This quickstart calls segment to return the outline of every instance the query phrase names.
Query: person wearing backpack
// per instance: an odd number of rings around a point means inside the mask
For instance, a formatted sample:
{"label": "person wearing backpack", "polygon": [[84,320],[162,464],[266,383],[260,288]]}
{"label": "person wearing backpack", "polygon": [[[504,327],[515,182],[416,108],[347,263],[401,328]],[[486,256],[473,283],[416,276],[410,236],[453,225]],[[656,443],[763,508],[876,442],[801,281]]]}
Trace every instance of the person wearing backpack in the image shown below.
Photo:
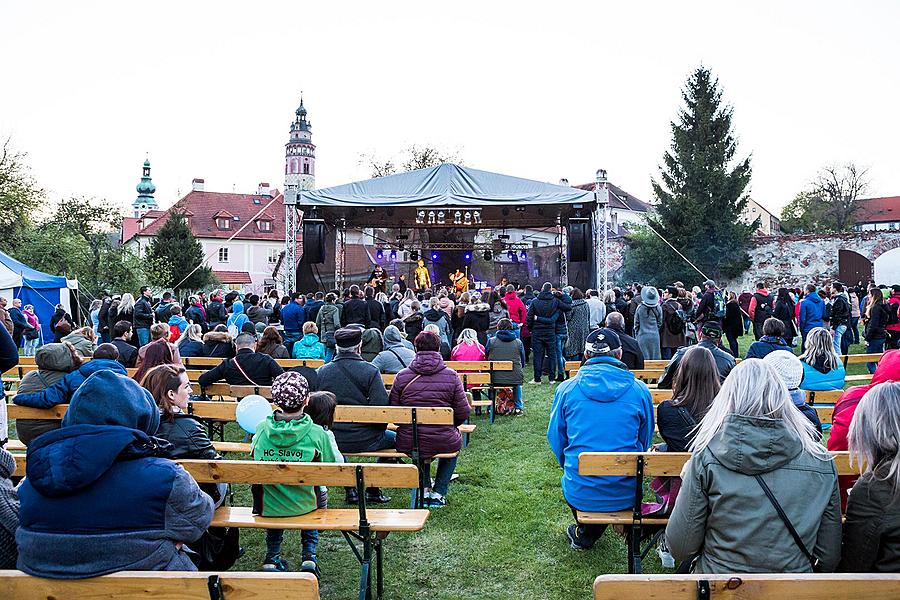
{"label": "person wearing backpack", "polygon": [[686,316],[682,306],[678,301],[678,289],[673,286],[668,286],[663,293],[664,301],[662,305],[663,323],[660,333],[661,358],[665,360],[671,359],[680,347],[685,346],[685,336]]}
{"label": "person wearing backpack", "polygon": [[726,303],[724,293],[722,290],[717,289],[715,282],[709,278],[704,284],[705,291],[701,297],[696,312],[695,322],[700,330],[703,323],[707,321],[717,321],[720,325],[725,316]]}
{"label": "person wearing backpack", "polygon": [[752,321],[753,326],[754,338],[758,341],[763,335],[763,323],[774,314],[774,299],[767,288],[766,282],[762,281],[756,284],[756,291],[751,298],[748,312]]}
{"label": "person wearing backpack", "polygon": [[170,316],[167,323],[169,327],[169,341],[174,343],[178,340],[187,328],[189,324],[187,320],[182,315],[182,310],[180,306],[174,303],[169,309]]}
{"label": "person wearing backpack", "polygon": [[738,339],[743,333],[743,320],[738,300],[735,292],[728,292],[727,296],[728,300],[726,306],[726,315],[723,321],[723,333],[728,342],[731,354],[736,358],[740,356]]}

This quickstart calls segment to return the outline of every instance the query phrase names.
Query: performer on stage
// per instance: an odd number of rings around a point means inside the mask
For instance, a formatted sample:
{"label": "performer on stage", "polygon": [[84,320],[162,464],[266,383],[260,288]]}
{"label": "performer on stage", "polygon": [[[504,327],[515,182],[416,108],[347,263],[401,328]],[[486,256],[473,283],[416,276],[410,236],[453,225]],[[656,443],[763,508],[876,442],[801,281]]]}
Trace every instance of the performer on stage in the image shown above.
{"label": "performer on stage", "polygon": [[376,265],[367,283],[374,288],[376,292],[385,292],[385,282],[387,279],[387,275],[381,265]]}
{"label": "performer on stage", "polygon": [[423,259],[418,259],[418,266],[415,270],[414,276],[415,278],[415,283],[417,291],[423,291],[432,287],[429,270],[425,267]]}
{"label": "performer on stage", "polygon": [[449,277],[454,286],[456,293],[459,294],[466,292],[469,288],[469,284],[467,276],[462,272],[458,268],[455,273],[450,273]]}

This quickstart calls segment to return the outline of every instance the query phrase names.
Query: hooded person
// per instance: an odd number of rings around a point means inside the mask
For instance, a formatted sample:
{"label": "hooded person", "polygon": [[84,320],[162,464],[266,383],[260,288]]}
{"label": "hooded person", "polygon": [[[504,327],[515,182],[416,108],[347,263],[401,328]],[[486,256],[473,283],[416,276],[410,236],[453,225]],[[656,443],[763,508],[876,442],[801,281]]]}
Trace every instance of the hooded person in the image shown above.
{"label": "hooded person", "polygon": [[810,284],[806,286],[806,294],[800,304],[799,313],[799,324],[801,335],[804,341],[809,331],[817,327],[823,327],[826,307],[824,300],[818,294],[814,285]]}
{"label": "hooded person", "polygon": [[785,350],[776,350],[766,355],[763,359],[779,376],[786,386],[793,403],[813,425],[821,436],[822,426],[815,409],[806,402],[806,396],[804,391],[799,388],[804,376],[804,369],[803,364],[793,352]]}
{"label": "hooded person", "polygon": [[[827,443],[828,451],[843,451],[848,450],[848,436],[851,423],[857,406],[862,398],[870,389],[879,384],[890,381],[896,382],[900,380],[900,350],[892,350],[884,353],[869,384],[848,388],[835,403],[832,420],[832,426]],[[857,476],[839,476],[842,508],[846,506],[847,496],[848,491],[856,480]]]}
{"label": "hooded person", "polygon": [[[35,354],[35,363],[39,369],[25,374],[16,389],[19,394],[40,392],[62,380],[65,376],[82,365],[82,358],[70,344],[64,343],[52,343],[40,347]],[[59,419],[16,419],[16,430],[18,437],[24,444],[28,445],[40,435],[59,428],[60,424]]]}
{"label": "hooded person", "polygon": [[199,539],[213,519],[213,502],[183,468],[171,460],[157,457],[160,447],[152,437],[160,423],[159,410],[150,393],[128,377],[104,369],[90,376],[74,395],[59,430],[45,434],[28,447],[26,477],[19,489],[20,521],[16,536],[19,554],[17,567],[30,575],[54,579],[72,579],[93,577],[125,570],[159,570],[196,571],[185,546]]}
{"label": "hooded person", "polygon": [[228,358],[232,358],[235,354],[235,348],[233,343],[233,339],[227,331],[218,331],[219,327],[225,328],[225,325],[219,325],[214,330],[204,334],[202,339],[203,343],[202,355],[205,357]]}
{"label": "hooded person", "polygon": [[368,328],[363,331],[362,336],[362,341],[361,354],[364,360],[371,363],[377,355],[382,351],[384,347],[382,335],[381,331],[376,328]]}
{"label": "hooded person", "polygon": [[242,302],[237,299],[232,305],[232,313],[227,319],[226,324],[229,333],[232,334],[232,337],[236,337],[237,333],[241,332],[244,325],[251,321],[244,311],[244,306]]}
{"label": "hooded person", "polygon": [[58,381],[45,389],[28,393],[17,393],[13,400],[16,405],[34,408],[45,409],[58,405],[66,403],[73,399],[75,394],[89,377],[97,372],[108,371],[127,377],[127,369],[114,358],[94,358],[80,365],[77,369],[65,375]]}
{"label": "hooded person", "polygon": [[387,373],[394,374],[398,373],[403,369],[409,367],[416,355],[415,350],[408,348],[404,343],[405,341],[397,327],[393,325],[389,325],[385,330],[383,335],[384,345],[384,349],[372,360],[372,364],[377,367],[381,373]]}
{"label": "hooded person", "polygon": [[[573,511],[604,512],[632,510],[635,500],[634,477],[589,477],[578,473],[578,457],[583,452],[646,452],[651,446],[654,430],[654,410],[650,390],[630,372],[620,360],[622,350],[618,335],[606,327],[590,332],[585,344],[585,362],[575,376],[557,386],[553,399],[547,436],[550,447],[563,470],[562,483],[563,496]],[[573,549],[589,549],[605,531],[605,525],[576,525],[569,525],[566,533]]]}

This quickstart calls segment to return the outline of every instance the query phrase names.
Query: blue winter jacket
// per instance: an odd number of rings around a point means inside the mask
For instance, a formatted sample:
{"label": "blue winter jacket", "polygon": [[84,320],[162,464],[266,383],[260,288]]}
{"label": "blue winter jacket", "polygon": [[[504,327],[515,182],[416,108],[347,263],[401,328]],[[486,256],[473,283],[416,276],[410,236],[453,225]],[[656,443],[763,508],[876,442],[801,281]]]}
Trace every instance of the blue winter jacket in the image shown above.
{"label": "blue winter jacket", "polygon": [[88,377],[99,371],[107,370],[127,377],[127,369],[116,360],[106,359],[92,359],[74,371],[64,376],[60,381],[41,391],[37,392],[18,394],[12,399],[14,403],[21,406],[44,409],[69,402],[75,393]]}
{"label": "blue winter jacket", "polygon": [[282,307],[281,318],[286,335],[292,333],[297,334],[301,332],[305,317],[304,307],[293,301]]}
{"label": "blue winter jacket", "polygon": [[245,314],[243,302],[235,301],[232,305],[233,313],[227,318],[226,325],[230,328],[233,324],[237,329],[239,333],[241,331],[244,324],[250,322],[249,317]]}
{"label": "blue winter jacket", "polygon": [[[310,300],[301,308],[305,322],[315,322],[319,309],[324,305],[324,301],[318,300]],[[302,328],[302,322],[301,324],[301,330]]]}
{"label": "blue winter jacket", "polygon": [[197,570],[179,543],[189,544],[199,538],[212,520],[213,502],[182,467],[168,459],[154,457],[160,448],[148,434],[159,426],[159,412],[151,396],[134,381],[106,370],[91,376],[74,396],[67,417],[72,413],[71,423],[63,422],[63,428],[43,434],[28,446],[26,476],[18,491],[20,501],[19,526],[16,532],[19,569],[31,575],[59,579],[86,578],[124,570]]}
{"label": "blue winter jacket", "polygon": [[785,343],[782,338],[773,336],[762,336],[759,340],[752,343],[748,349],[744,359],[755,358],[761,359],[770,353],[779,350],[784,350],[793,353],[793,349]]}
{"label": "blue winter jacket", "polygon": [[578,456],[583,452],[643,452],[649,450],[654,430],[654,412],[650,391],[644,383],[636,379],[623,363],[611,357],[595,357],[588,360],[579,370],[576,376],[559,385],[554,396],[547,435],[550,446],[563,470],[562,489],[566,501],[580,511],[617,511],[633,508],[635,494],[635,482],[633,477],[587,477],[578,475]]}
{"label": "blue winter jacket", "polygon": [[845,383],[846,372],[842,363],[837,368],[832,370],[827,373],[823,373],[807,363],[803,362],[804,375],[801,383],[799,387],[801,390],[816,391],[843,390]]}
{"label": "blue winter jacket", "polygon": [[175,324],[179,329],[180,333],[184,333],[187,328],[189,324],[187,319],[179,315],[171,315],[167,323],[170,327]]}
{"label": "blue winter jacket", "polygon": [[822,327],[824,323],[823,319],[826,307],[825,303],[816,292],[810,292],[801,302],[799,316],[800,332],[808,332],[816,327]]}

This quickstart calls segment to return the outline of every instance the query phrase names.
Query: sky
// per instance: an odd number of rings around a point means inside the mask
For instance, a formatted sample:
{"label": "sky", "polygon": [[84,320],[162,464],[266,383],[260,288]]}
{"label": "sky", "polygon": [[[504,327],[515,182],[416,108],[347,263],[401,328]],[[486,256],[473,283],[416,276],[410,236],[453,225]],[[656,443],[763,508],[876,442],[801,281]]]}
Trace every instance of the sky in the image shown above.
{"label": "sky", "polygon": [[752,156],[751,197],[776,212],[804,188],[822,166],[852,161],[870,169],[870,196],[900,195],[900,68],[899,1],[688,2],[254,2],[19,2],[0,0],[0,135],[26,156],[32,172],[51,200],[74,195],[99,197],[127,208],[134,198],[143,160],[149,155],[158,203],[165,208],[190,190],[192,178],[205,178],[207,190],[253,192],[261,181],[283,188],[284,146],[302,92],[312,125],[318,188],[369,178],[364,155],[390,160],[414,143],[457,153],[466,166],[553,183],[565,177],[573,184],[592,182],[597,168],[606,168],[611,182],[644,200],[652,200],[651,182],[671,141],[670,124],[676,117],[685,80],[700,64],[714,71],[733,110],[739,157]]}

